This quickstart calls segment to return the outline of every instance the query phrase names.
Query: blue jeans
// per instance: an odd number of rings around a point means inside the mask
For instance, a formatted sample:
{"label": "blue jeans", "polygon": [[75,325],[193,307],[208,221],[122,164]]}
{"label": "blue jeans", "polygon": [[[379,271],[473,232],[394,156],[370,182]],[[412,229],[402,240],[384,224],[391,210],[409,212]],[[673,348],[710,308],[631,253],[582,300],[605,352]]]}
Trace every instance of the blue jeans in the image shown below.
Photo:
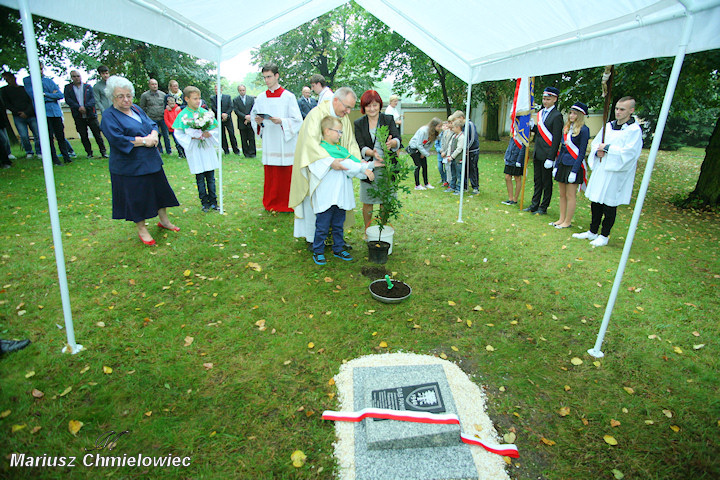
{"label": "blue jeans", "polygon": [[[216,191],[216,185],[215,181],[214,170],[210,170],[196,175],[196,179],[200,201],[203,207],[209,207],[217,204]],[[207,188],[205,187],[207,182]]]}
{"label": "blue jeans", "polygon": [[313,245],[313,252],[316,254],[324,254],[325,240],[329,232],[332,227],[332,232],[333,244],[332,249],[334,253],[341,253],[345,248],[345,244],[343,234],[343,228],[346,215],[346,211],[333,204],[328,210],[316,215],[315,235]]}
{"label": "blue jeans", "polygon": [[460,190],[461,176],[462,163],[457,160],[453,160],[450,164],[451,174],[450,188],[457,192],[461,191]]}
{"label": "blue jeans", "polygon": [[[161,135],[165,145],[166,153],[169,154],[171,153],[171,145],[169,137],[169,131],[167,126],[164,121],[164,119],[160,119],[159,121],[156,121],[158,128],[158,130]],[[157,147],[161,154],[162,152],[162,145],[159,138]]]}
{"label": "blue jeans", "polygon": [[27,155],[31,155],[33,152],[28,132],[28,128],[32,131],[35,144],[35,154],[40,155],[41,152],[38,127],[36,117],[23,118],[18,116],[13,115],[13,118],[16,129],[20,137],[22,145]]}
{"label": "blue jeans", "polygon": [[446,183],[447,182],[447,178],[443,162],[443,160],[442,156],[438,153],[437,155],[438,161],[438,170],[440,174],[442,183]]}

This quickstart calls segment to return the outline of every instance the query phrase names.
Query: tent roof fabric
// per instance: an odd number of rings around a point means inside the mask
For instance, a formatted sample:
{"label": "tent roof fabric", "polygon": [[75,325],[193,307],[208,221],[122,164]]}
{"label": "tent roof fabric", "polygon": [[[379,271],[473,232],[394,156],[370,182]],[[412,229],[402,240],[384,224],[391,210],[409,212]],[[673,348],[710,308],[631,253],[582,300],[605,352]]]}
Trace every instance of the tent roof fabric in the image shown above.
{"label": "tent roof fabric", "polygon": [[[468,83],[563,72],[587,67],[621,63],[656,57],[672,56],[676,53],[686,16],[694,15],[694,26],[686,51],[691,53],[720,47],[720,0],[507,0],[500,2],[493,0],[413,0],[355,0],[364,8],[463,80]],[[343,4],[345,0],[288,0],[259,5],[227,0],[206,0],[200,5],[194,0],[76,0],[27,0],[31,13],[87,28],[132,38],[192,54],[210,61],[226,60],[249,48],[257,46]],[[452,18],[452,29],[439,28],[437,18]],[[18,8],[19,0],[0,0],[1,5]]]}

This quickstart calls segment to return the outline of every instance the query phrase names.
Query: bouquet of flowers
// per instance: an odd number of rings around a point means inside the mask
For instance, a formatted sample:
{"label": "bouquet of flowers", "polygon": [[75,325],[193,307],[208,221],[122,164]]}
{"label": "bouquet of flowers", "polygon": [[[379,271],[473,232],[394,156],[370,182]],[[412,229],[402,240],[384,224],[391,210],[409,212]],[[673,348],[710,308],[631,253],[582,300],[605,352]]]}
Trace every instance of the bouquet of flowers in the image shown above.
{"label": "bouquet of flowers", "polygon": [[181,121],[185,127],[186,132],[193,138],[199,139],[201,146],[206,141],[202,137],[202,132],[209,130],[214,127],[216,118],[211,111],[207,111],[201,114],[198,112],[193,113],[192,116],[184,116]]}

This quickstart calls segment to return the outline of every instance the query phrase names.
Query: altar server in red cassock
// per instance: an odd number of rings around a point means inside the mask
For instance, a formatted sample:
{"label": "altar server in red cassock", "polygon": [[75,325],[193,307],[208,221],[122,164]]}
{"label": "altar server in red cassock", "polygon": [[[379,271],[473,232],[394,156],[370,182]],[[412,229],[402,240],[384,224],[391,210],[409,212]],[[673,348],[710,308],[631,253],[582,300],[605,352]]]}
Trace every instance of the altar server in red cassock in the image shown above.
{"label": "altar server in red cassock", "polygon": [[293,211],[288,204],[294,154],[298,133],[303,121],[295,95],[279,86],[279,75],[277,65],[270,63],[262,67],[262,74],[268,90],[258,95],[250,113],[252,128],[262,139],[262,161],[265,171],[263,203],[266,210],[270,211],[289,212]]}

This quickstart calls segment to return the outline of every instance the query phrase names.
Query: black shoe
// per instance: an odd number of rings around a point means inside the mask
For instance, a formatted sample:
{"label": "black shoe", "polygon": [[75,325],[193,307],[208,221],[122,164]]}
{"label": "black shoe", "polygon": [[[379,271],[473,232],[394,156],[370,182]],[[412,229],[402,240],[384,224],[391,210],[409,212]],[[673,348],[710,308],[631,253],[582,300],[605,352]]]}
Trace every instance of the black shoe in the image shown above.
{"label": "black shoe", "polygon": [[536,206],[531,205],[523,209],[522,211],[534,213],[538,211],[538,207]]}
{"label": "black shoe", "polygon": [[211,207],[203,205],[202,207],[202,211],[206,213],[209,212],[210,208]]}
{"label": "black shoe", "polygon": [[213,210],[219,210],[219,207],[215,204],[211,204],[209,208]]}
{"label": "black shoe", "polygon": [[240,151],[235,151],[233,152],[234,154],[239,156],[240,155]]}
{"label": "black shoe", "polygon": [[229,151],[223,151],[224,153],[224,155],[229,155]]}
{"label": "black shoe", "polygon": [[538,209],[536,212],[537,215],[546,215],[547,213],[548,212],[544,209]]}
{"label": "black shoe", "polygon": [[87,154],[86,157],[87,159],[91,159],[95,157],[94,156],[91,152],[90,154]]}
{"label": "black shoe", "polygon": [[64,158],[63,160],[65,164],[69,164],[73,162],[70,158]]}
{"label": "black shoe", "polygon": [[11,353],[23,349],[31,343],[30,340],[24,340],[17,341],[11,340],[0,340],[0,353]]}

